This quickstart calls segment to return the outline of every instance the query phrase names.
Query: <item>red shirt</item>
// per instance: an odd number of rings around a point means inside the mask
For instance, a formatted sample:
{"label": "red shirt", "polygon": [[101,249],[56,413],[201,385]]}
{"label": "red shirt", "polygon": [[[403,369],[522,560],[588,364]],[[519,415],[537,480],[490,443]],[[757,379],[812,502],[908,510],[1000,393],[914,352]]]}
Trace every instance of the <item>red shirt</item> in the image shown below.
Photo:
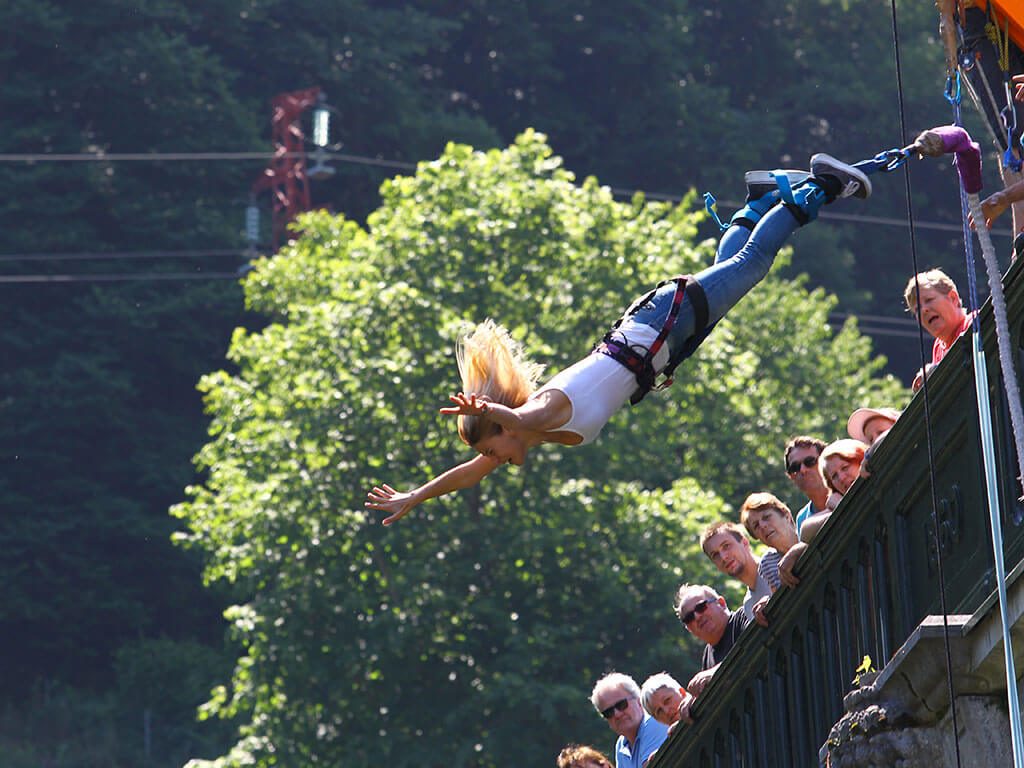
{"label": "red shirt", "polygon": [[949,349],[956,340],[971,327],[973,321],[974,313],[965,313],[961,325],[958,330],[951,343],[947,345],[940,338],[935,338],[933,345],[932,362],[935,366],[944,358]]}

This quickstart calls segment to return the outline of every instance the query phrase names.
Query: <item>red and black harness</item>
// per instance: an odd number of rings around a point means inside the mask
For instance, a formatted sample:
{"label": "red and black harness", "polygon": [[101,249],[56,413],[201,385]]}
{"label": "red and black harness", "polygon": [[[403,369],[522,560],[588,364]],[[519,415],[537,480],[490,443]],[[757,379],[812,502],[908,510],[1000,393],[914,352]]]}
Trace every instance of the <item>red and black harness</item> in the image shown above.
{"label": "red and black harness", "polygon": [[[636,405],[653,389],[664,389],[673,383],[672,375],[676,367],[694,352],[712,330],[708,327],[709,313],[706,295],[701,285],[693,276],[683,275],[663,281],[651,292],[636,302],[616,323],[593,351],[609,356],[632,372],[636,378],[639,387],[630,398],[631,404]],[[623,320],[631,316],[654,298],[660,288],[670,283],[676,284],[671,307],[661,330],[649,349],[639,345],[633,346],[617,330]],[[684,296],[689,300],[695,315],[695,331],[678,351],[670,355],[669,361],[662,373],[665,378],[660,384],[655,384],[656,374],[653,363],[654,359],[674,325],[678,315]]]}

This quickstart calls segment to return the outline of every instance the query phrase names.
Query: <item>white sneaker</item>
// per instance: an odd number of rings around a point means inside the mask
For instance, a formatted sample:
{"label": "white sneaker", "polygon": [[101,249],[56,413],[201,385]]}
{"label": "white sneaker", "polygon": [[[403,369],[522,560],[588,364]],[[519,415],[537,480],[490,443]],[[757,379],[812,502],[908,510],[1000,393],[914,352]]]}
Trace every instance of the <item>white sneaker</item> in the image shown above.
{"label": "white sneaker", "polygon": [[839,198],[852,197],[865,198],[869,197],[872,191],[872,186],[868,176],[858,169],[835,158],[825,153],[819,153],[812,156],[810,162],[811,174],[816,177],[832,176],[841,184],[841,192],[835,197]]}

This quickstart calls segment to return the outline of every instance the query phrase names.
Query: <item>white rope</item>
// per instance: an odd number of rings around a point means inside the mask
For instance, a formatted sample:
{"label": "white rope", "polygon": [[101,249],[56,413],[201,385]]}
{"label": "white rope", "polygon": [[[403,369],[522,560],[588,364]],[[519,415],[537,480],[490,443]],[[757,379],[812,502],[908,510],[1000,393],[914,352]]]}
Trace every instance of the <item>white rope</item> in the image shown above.
{"label": "white rope", "polygon": [[1011,418],[1011,422],[1018,463],[1018,484],[1024,483],[1024,411],[1022,407],[1013,353],[1010,343],[1011,336],[1007,316],[1006,304],[1002,286],[1002,278],[993,244],[987,228],[982,224],[985,220],[978,194],[967,194],[969,205],[974,221],[979,223],[977,230],[988,277],[991,298],[995,319],[1000,365]]}

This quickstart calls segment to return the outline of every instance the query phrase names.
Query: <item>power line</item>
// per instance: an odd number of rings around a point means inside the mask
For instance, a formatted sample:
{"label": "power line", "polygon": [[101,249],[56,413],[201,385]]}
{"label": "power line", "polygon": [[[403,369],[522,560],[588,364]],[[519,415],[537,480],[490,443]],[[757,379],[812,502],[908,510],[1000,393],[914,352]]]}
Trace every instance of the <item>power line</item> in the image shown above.
{"label": "power line", "polygon": [[100,283],[142,281],[161,281],[232,280],[239,280],[243,275],[238,272],[176,273],[153,273],[117,273],[86,275],[63,274],[51,275],[0,275],[0,284],[8,283],[15,284],[38,283],[63,284],[72,283]]}
{"label": "power line", "polygon": [[896,337],[917,339],[919,335],[916,321],[908,317],[890,317],[878,315],[843,313],[830,313],[828,317],[829,324],[839,328],[849,317],[858,320],[858,332],[874,337]]}
{"label": "power line", "polygon": [[862,326],[857,329],[862,334],[874,337],[882,337],[880,336],[911,338],[916,340],[920,337],[917,332],[908,330],[904,331],[887,328],[879,328],[868,326]]}
{"label": "power line", "polygon": [[[240,279],[244,276],[242,272],[174,273],[118,273],[87,275],[82,274],[34,275],[0,275],[0,283],[46,283],[55,284],[78,283],[97,283],[139,281],[216,280]],[[889,317],[873,315],[858,315],[847,313],[829,313],[829,324],[839,325],[848,318],[853,317],[861,321],[886,323],[900,325],[916,326],[915,322],[908,318]],[[908,329],[863,326],[859,328],[860,332],[874,336],[918,337],[916,333]]]}
{"label": "power line", "polygon": [[29,262],[46,261],[70,261],[135,259],[190,258],[236,256],[244,257],[248,255],[247,251],[240,249],[210,249],[208,250],[166,250],[144,251],[95,252],[59,253],[24,253],[0,254],[0,262],[25,261]]}
{"label": "power line", "polygon": [[[140,282],[203,281],[240,280],[245,274],[237,272],[178,273],[118,273],[87,275],[83,274],[31,275],[0,275],[0,284],[47,284]],[[857,315],[845,313],[830,313],[829,320],[831,325],[838,326],[848,318],[853,317],[863,321],[916,326],[916,323],[908,318],[891,318],[873,315]],[[917,332],[898,328],[864,325],[858,328],[861,333],[874,337],[889,337],[918,338]]]}
{"label": "power line", "polygon": [[829,314],[829,319],[834,318],[838,320],[844,320],[852,317],[862,321],[866,321],[884,323],[889,323],[917,328],[917,323],[913,318],[906,316],[887,316],[834,312]]}
{"label": "power line", "polygon": [[[0,154],[0,163],[20,163],[29,164],[59,162],[201,162],[224,161],[268,161],[276,158],[292,159],[307,156],[311,153],[297,152],[175,152],[119,153],[94,152],[92,153],[14,153]],[[384,167],[406,170],[416,170],[415,163],[328,151],[322,153],[316,152],[316,156],[345,163]]]}
{"label": "power line", "polygon": [[[292,159],[309,154],[297,152],[275,154],[271,152],[175,152],[119,153],[94,152],[90,153],[14,153],[0,154],[0,163],[17,163],[30,164],[56,162],[192,162],[270,160],[276,157]],[[416,163],[329,151],[319,156],[342,163],[381,167],[402,170],[416,170]],[[908,227],[909,223],[904,219],[823,211],[818,218],[878,225]],[[648,199],[666,202],[679,202],[684,199],[684,195],[673,193],[647,192],[642,190],[608,186],[609,191],[619,197],[631,197],[640,192]],[[915,222],[915,226],[925,229],[954,232],[962,232],[962,225],[942,222]],[[994,236],[1014,237],[1010,230],[991,230]],[[739,208],[744,204],[734,201],[721,200],[722,205]]]}

